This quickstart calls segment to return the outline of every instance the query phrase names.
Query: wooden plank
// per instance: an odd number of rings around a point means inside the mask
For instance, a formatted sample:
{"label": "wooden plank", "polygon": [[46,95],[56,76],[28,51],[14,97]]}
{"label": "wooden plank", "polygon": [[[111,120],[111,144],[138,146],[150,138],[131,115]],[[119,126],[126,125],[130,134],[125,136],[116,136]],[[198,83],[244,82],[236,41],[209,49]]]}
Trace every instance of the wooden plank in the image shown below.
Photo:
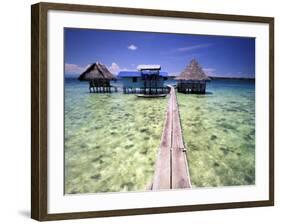
{"label": "wooden plank", "polygon": [[186,157],[186,156],[185,152],[181,149],[177,148],[173,148],[171,152],[173,153],[171,154],[172,160],[172,178],[171,176],[172,182],[172,189],[183,188],[191,188],[191,184]]}
{"label": "wooden plank", "polygon": [[152,190],[165,189],[170,189],[171,185],[171,165],[170,167],[171,160],[170,153],[171,143],[172,121],[172,107],[170,102],[171,98],[170,96],[169,101],[167,108],[166,117],[163,130],[162,135],[161,141],[158,153],[156,164],[154,178],[152,188]]}
{"label": "wooden plank", "polygon": [[178,107],[176,96],[174,89],[173,90],[173,123],[172,140],[173,138],[172,144],[172,148],[179,148],[183,149],[185,148],[182,135],[182,131],[180,121],[180,119]]}
{"label": "wooden plank", "polygon": [[173,87],[171,87],[164,126],[160,146],[158,152],[157,160],[156,164],[154,177],[152,186],[152,190],[166,189],[175,188],[191,188],[191,183],[189,175],[187,159],[186,160],[185,148],[183,140],[181,127],[179,114],[177,102],[175,91]]}
{"label": "wooden plank", "polygon": [[171,168],[172,174],[171,172],[172,187],[173,189],[180,188],[191,188],[191,183],[189,174],[188,169],[188,165],[185,152],[185,148],[183,139],[179,113],[177,101],[175,92],[173,87],[173,91],[171,92],[173,99],[172,104],[173,102],[173,115],[172,120],[173,118],[172,140],[171,161]]}
{"label": "wooden plank", "polygon": [[167,108],[166,117],[163,129],[161,140],[160,147],[166,147],[171,148],[172,142],[172,112],[173,114],[172,110],[173,108],[171,103],[171,96],[169,99]]}
{"label": "wooden plank", "polygon": [[170,152],[170,148],[164,147],[160,148],[159,148],[155,171],[154,178],[152,186],[152,190],[166,189],[170,189],[171,187],[171,174],[170,159],[171,161]]}

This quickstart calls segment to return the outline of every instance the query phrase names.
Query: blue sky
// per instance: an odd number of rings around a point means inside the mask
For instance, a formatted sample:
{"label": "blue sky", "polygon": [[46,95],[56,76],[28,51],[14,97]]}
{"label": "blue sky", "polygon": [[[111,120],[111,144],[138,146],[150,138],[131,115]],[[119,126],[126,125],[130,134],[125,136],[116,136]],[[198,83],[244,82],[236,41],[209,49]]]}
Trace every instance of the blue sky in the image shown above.
{"label": "blue sky", "polygon": [[87,29],[65,28],[65,72],[67,76],[78,76],[91,64],[98,61],[106,65],[115,74],[123,70],[136,70],[137,65],[142,64],[161,64],[162,70],[172,74],[178,74],[188,65],[191,59],[196,58],[207,74],[213,76],[236,77],[255,77],[255,38],[247,38],[216,36],[177,34],[160,33],[138,32],[116,31]]}

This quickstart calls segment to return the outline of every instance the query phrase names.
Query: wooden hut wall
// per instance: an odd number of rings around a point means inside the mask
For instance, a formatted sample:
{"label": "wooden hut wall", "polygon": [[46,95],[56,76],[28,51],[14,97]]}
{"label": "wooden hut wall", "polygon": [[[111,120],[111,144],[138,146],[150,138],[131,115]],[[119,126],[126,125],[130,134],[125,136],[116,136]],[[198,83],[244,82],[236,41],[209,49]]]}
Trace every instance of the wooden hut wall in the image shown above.
{"label": "wooden hut wall", "polygon": [[[141,77],[134,77],[136,78],[136,82],[133,81],[133,77],[123,77],[122,80],[123,87],[128,88],[143,88],[145,85],[145,80]],[[155,88],[156,87],[160,88],[164,86],[164,78],[162,77],[158,77],[157,82],[156,80],[152,80],[151,83],[148,79],[147,82],[147,87],[148,89],[151,85],[151,88]]]}
{"label": "wooden hut wall", "polygon": [[164,86],[164,78],[162,77],[149,77],[149,79],[147,81],[147,87],[150,88],[148,87],[153,88],[160,88]]}
{"label": "wooden hut wall", "polygon": [[[122,80],[123,87],[128,88],[140,88],[144,86],[144,80],[143,82],[142,77],[128,77],[123,77]],[[135,78],[135,80],[136,82],[133,81],[134,79]]]}
{"label": "wooden hut wall", "polygon": [[177,89],[178,87],[178,92],[185,93],[205,93],[206,91],[206,81],[186,81],[184,82],[178,82]]}
{"label": "wooden hut wall", "polygon": [[110,84],[110,80],[102,79],[94,79],[91,81],[89,81],[89,89],[90,93],[106,93],[117,92],[118,90],[119,89],[115,86],[111,86]]}
{"label": "wooden hut wall", "polygon": [[110,80],[102,79],[95,79],[91,81],[91,86],[94,87],[109,87],[110,85]]}

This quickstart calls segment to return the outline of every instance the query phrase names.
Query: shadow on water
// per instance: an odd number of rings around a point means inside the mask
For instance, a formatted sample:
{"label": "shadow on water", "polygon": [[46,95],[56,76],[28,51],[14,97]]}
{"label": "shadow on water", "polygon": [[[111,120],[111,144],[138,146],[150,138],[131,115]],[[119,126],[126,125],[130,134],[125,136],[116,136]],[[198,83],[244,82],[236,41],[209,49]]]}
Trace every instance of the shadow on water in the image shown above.
{"label": "shadow on water", "polygon": [[21,210],[17,212],[20,213],[18,214],[24,217],[29,218],[30,218],[31,214],[30,211],[26,210]]}
{"label": "shadow on water", "polygon": [[[208,92],[208,90],[205,94],[206,95],[213,95],[213,92]],[[204,94],[203,94],[203,95],[204,95]]]}
{"label": "shadow on water", "polygon": [[[208,92],[208,91],[204,93],[185,93],[187,94],[183,93],[181,94],[190,95],[195,95],[202,96],[209,95],[213,95],[213,92]],[[177,93],[179,93],[178,91]]]}

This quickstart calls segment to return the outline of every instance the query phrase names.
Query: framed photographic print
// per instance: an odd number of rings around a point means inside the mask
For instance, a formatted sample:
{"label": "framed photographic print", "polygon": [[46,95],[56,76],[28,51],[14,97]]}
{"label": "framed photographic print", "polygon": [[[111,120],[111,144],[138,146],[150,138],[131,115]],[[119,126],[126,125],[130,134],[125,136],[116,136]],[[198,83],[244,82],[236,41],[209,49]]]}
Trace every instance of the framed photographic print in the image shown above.
{"label": "framed photographic print", "polygon": [[32,67],[32,198],[31,217],[39,221],[50,220],[130,215],[263,206],[272,206],[274,202],[274,18],[264,17],[126,8],[48,3],[32,4]]}

